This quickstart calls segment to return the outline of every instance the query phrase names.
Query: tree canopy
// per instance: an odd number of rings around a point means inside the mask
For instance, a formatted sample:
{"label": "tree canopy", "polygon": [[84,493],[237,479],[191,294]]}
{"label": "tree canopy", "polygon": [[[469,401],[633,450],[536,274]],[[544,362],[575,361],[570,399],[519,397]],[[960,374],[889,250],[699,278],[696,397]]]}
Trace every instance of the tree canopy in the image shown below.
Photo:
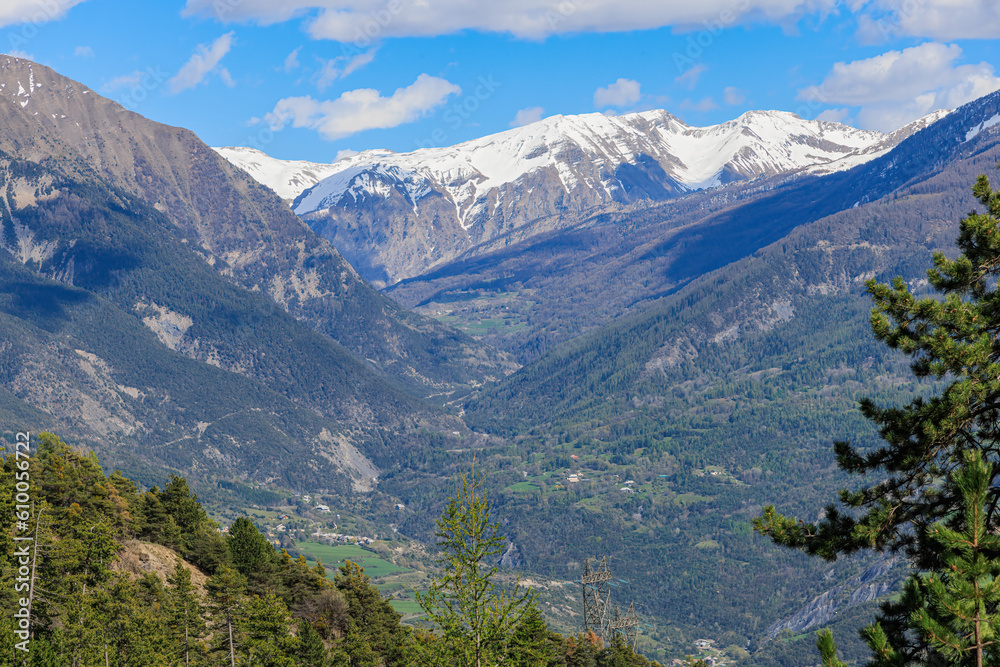
{"label": "tree canopy", "polygon": [[[834,444],[839,468],[874,481],[839,493],[840,505],[828,505],[823,519],[813,524],[781,515],[770,505],[755,522],[757,530],[772,537],[777,543],[831,560],[862,550],[904,553],[921,573],[910,575],[899,598],[883,603],[880,618],[863,633],[873,653],[872,665],[941,664],[983,664],[983,657],[998,658],[993,642],[1000,604],[996,581],[1000,574],[1000,543],[995,536],[1000,528],[998,476],[1000,472],[1000,194],[993,190],[987,177],[981,175],[972,190],[986,212],[972,212],[961,221],[957,244],[960,254],[953,259],[936,252],[927,280],[939,294],[918,299],[900,277],[885,285],[871,279],[866,286],[874,302],[870,323],[877,340],[910,356],[913,375],[947,383],[942,392],[927,399],[918,396],[902,407],[882,407],[867,399],[861,401],[861,412],[876,426],[885,444],[865,453],[842,441]],[[822,636],[819,645],[826,664],[838,664],[831,637]]]}

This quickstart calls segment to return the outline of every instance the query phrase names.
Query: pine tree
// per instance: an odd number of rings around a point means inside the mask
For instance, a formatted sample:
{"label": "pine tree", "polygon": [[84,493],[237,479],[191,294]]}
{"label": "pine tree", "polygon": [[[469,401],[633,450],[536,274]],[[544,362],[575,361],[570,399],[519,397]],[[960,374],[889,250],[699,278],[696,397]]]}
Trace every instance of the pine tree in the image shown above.
{"label": "pine tree", "polygon": [[431,644],[438,653],[435,659],[449,661],[465,667],[503,664],[510,650],[509,639],[534,600],[533,591],[522,592],[518,584],[509,592],[500,591],[493,579],[499,568],[490,561],[504,550],[507,541],[499,535],[499,525],[490,523],[489,503],[473,468],[471,477],[461,476],[461,485],[437,521],[437,535],[442,552],[439,562],[443,567],[441,579],[434,579],[426,595],[417,594],[417,599],[431,620],[440,628],[441,640]]}
{"label": "pine tree", "polygon": [[827,629],[817,632],[817,648],[821,656],[823,667],[845,667],[847,666],[838,659],[836,646],[834,640],[832,631]]}
{"label": "pine tree", "polygon": [[[941,571],[916,576],[927,602],[911,616],[912,624],[934,651],[942,655],[952,664],[967,664],[972,656],[977,667],[982,667],[985,650],[996,646],[1000,627],[1000,537],[987,531],[985,511],[990,473],[977,451],[965,454],[965,465],[953,475],[953,484],[963,499],[964,513],[961,529],[955,530],[941,522],[928,529],[929,537],[941,545],[944,563]],[[1000,654],[999,650],[991,649],[994,655]]]}
{"label": "pine tree", "polygon": [[[842,491],[839,498],[848,508],[860,511],[860,516],[850,516],[831,504],[822,521],[814,525],[779,515],[773,507],[766,508],[756,527],[779,543],[830,559],[864,549],[905,551],[922,570],[939,567],[941,547],[928,538],[924,528],[961,510],[961,499],[953,489],[940,493],[932,487],[960,465],[962,451],[981,450],[995,471],[1000,472],[1000,341],[995,334],[1000,318],[1000,292],[996,291],[1000,268],[1000,196],[991,189],[987,176],[981,176],[972,191],[987,210],[986,214],[972,213],[961,221],[957,244],[962,253],[953,260],[935,252],[933,269],[927,271],[930,284],[945,297],[916,299],[901,277],[886,285],[871,281],[866,285],[875,305],[871,318],[872,331],[880,341],[913,357],[911,368],[918,378],[952,379],[942,393],[929,399],[918,397],[902,408],[881,408],[868,398],[860,402],[861,412],[877,426],[886,445],[864,454],[844,442],[834,443],[839,467],[851,474],[885,476],[882,481],[855,491]],[[1000,525],[1000,487],[992,486],[987,498],[986,523],[992,529]]]}
{"label": "pine tree", "polygon": [[244,651],[248,662],[256,667],[295,667],[295,656],[298,651],[298,639],[291,636],[290,632],[292,620],[282,600],[272,593],[261,597],[255,596],[245,603],[242,615],[238,623],[244,642]]}
{"label": "pine tree", "polygon": [[206,633],[206,624],[204,620],[202,604],[191,581],[191,572],[178,561],[175,565],[174,571],[167,578],[166,604],[167,618],[174,644],[180,649],[185,667],[190,667],[192,651],[196,642]]}
{"label": "pine tree", "polygon": [[357,623],[351,619],[347,633],[337,646],[331,659],[331,667],[382,667],[383,661],[366,640],[364,634],[360,631]]}
{"label": "pine tree", "polygon": [[518,667],[543,667],[552,663],[555,655],[555,646],[552,640],[551,634],[545,621],[537,607],[533,603],[525,612],[511,639],[510,653],[507,664]]}
{"label": "pine tree", "polygon": [[[994,537],[1000,526],[1000,345],[1000,197],[983,175],[972,189],[986,213],[971,213],[961,221],[957,244],[961,252],[954,260],[936,252],[928,281],[943,297],[916,299],[901,277],[886,285],[870,281],[867,286],[875,304],[870,321],[875,336],[889,346],[912,356],[911,369],[917,377],[949,381],[943,392],[930,398],[916,397],[903,408],[882,408],[867,399],[860,403],[862,413],[877,426],[885,444],[864,454],[846,443],[834,443],[839,468],[851,474],[877,475],[881,481],[855,490],[840,491],[840,500],[848,512],[835,505],[827,506],[824,519],[814,525],[782,516],[768,506],[754,527],[779,543],[829,560],[864,549],[907,553],[917,569],[932,574],[910,577],[898,599],[883,603],[878,622],[864,631],[873,655],[872,665],[941,664],[976,664],[970,651],[980,655],[994,629],[993,562],[1000,557],[1000,545]],[[981,461],[975,494],[969,495],[976,461]],[[836,656],[826,644],[824,658]]]}
{"label": "pine tree", "polygon": [[238,623],[242,617],[245,600],[246,579],[238,572],[224,565],[206,584],[210,604],[220,635],[217,642],[227,652],[230,666],[235,667],[236,663],[237,646],[239,642],[238,631]]}
{"label": "pine tree", "polygon": [[274,549],[267,539],[247,517],[240,517],[235,520],[230,529],[228,543],[230,554],[234,568],[245,577],[250,577],[273,558],[275,554]]}
{"label": "pine tree", "polygon": [[299,645],[297,656],[299,667],[324,667],[327,663],[327,651],[319,634],[308,619],[299,619],[298,631]]}
{"label": "pine tree", "polygon": [[339,569],[334,585],[342,594],[347,604],[349,617],[357,625],[357,631],[362,634],[368,646],[389,665],[403,664],[409,639],[407,629],[400,625],[401,615],[393,609],[387,600],[383,599],[378,589],[370,583],[370,579],[365,573],[363,567],[347,559]]}

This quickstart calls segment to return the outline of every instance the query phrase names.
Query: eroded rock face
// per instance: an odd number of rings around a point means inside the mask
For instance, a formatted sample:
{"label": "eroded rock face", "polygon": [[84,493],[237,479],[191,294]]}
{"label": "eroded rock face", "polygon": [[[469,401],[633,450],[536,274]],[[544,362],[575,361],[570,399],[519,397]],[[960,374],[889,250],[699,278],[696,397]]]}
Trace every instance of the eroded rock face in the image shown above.
{"label": "eroded rock face", "polygon": [[833,620],[838,614],[864,603],[879,599],[894,590],[894,581],[891,575],[893,567],[896,563],[896,558],[887,558],[878,561],[860,574],[818,596],[792,616],[781,620],[769,627],[765,634],[763,641],[768,641],[784,630],[791,630],[797,633]]}

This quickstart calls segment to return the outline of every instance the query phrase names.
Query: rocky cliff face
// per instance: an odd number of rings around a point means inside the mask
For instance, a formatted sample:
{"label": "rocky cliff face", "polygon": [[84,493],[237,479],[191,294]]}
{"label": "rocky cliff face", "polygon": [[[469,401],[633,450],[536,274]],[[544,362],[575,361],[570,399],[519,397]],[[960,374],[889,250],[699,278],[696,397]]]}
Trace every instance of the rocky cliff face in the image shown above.
{"label": "rocky cliff face", "polygon": [[510,365],[471,340],[431,320],[411,314],[370,288],[330,244],[310,231],[279,197],[207,146],[190,131],[152,122],[43,66],[4,55],[0,59],[0,150],[30,161],[56,161],[62,169],[81,175],[95,174],[124,191],[136,195],[168,217],[219,273],[246,289],[267,294],[290,313],[407,384],[430,394],[451,385],[480,381],[503,373]]}
{"label": "rocky cliff face", "polygon": [[892,571],[897,559],[889,558],[877,562],[858,575],[818,596],[793,615],[775,623],[768,628],[763,637],[762,643],[769,641],[784,630],[790,630],[796,633],[833,621],[837,615],[866,602],[877,600],[897,589],[899,576]]}

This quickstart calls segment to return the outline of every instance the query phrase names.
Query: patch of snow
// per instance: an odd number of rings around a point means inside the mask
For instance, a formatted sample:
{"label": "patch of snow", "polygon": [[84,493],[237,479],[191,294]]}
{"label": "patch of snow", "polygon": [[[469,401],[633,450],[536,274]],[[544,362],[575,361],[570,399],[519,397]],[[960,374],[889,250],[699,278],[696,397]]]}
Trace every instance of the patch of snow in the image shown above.
{"label": "patch of snow", "polygon": [[997,114],[975,126],[966,133],[965,142],[967,142],[979,135],[984,129],[1000,124],[1000,114]]}

